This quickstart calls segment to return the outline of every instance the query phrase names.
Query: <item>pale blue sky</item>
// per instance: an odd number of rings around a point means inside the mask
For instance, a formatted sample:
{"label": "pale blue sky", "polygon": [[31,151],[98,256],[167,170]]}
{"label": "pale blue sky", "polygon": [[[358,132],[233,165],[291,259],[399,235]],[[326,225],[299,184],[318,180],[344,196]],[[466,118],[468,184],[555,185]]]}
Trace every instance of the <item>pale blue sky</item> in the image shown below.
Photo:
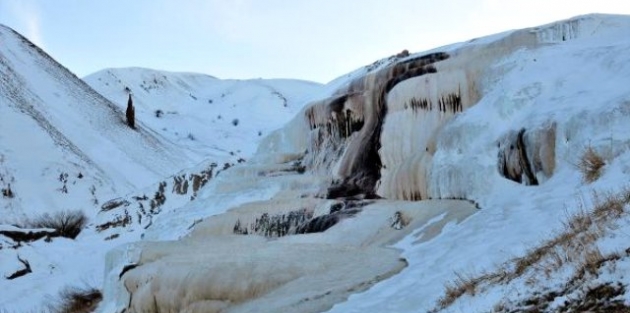
{"label": "pale blue sky", "polygon": [[543,0],[315,0],[110,0],[93,1],[79,0],[0,0],[0,23],[12,27],[37,44],[80,77],[104,68],[136,66],[175,71],[201,72],[223,78],[296,78],[325,82],[361,66],[407,49],[416,52],[505,30],[533,26],[586,13],[607,13],[630,14],[630,0],[583,0],[565,1]]}

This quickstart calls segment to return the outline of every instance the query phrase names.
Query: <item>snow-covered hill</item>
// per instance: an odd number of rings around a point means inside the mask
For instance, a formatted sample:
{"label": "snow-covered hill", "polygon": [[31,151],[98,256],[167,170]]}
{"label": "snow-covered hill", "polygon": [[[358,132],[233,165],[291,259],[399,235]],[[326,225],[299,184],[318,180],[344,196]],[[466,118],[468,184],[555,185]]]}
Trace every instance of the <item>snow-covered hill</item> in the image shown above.
{"label": "snow-covered hill", "polygon": [[528,29],[512,31],[411,55],[402,53],[354,72],[330,84],[335,91],[305,108],[284,128],[265,138],[252,162],[227,170],[203,188],[195,201],[167,215],[159,215],[145,232],[144,241],[120,247],[108,254],[104,298],[98,312],[147,311],[232,312],[408,312],[471,312],[570,311],[627,309],[630,297],[626,291],[629,259],[625,239],[630,227],[627,188],[630,159],[629,112],[630,96],[630,16],[590,15]]}
{"label": "snow-covered hill", "polygon": [[[298,113],[309,100],[325,91],[323,85],[305,81],[285,79],[223,80],[206,75],[191,73],[178,73],[139,68],[105,69],[83,79],[122,110],[126,108],[128,96],[131,92],[136,112],[136,118],[143,121],[144,125],[174,142],[200,163],[193,167],[184,169],[147,187],[111,200],[104,204],[95,222],[97,229],[102,229],[103,238],[120,235],[121,231],[143,229],[152,223],[152,217],[157,214],[164,213],[177,209],[196,197],[197,190],[216,175],[230,167],[243,162],[252,157],[260,141],[268,134],[283,125]],[[119,205],[118,210],[111,210],[110,205]],[[138,236],[142,233],[136,230]]]}
{"label": "snow-covered hill", "polygon": [[[301,109],[304,99],[322,87],[318,84],[291,80],[224,81],[198,74],[180,74],[141,69],[108,70],[91,76],[110,101],[55,61],[42,50],[11,29],[0,25],[0,190],[0,268],[2,295],[0,299],[0,311],[38,310],[72,280],[101,283],[100,270],[106,251],[122,242],[139,239],[140,231],[128,235],[110,224],[121,218],[117,212],[106,213],[120,199],[133,200],[133,224],[127,227],[143,229],[156,213],[175,209],[194,199],[198,189],[219,172],[250,157],[260,139],[267,133],[279,127]],[[33,226],[44,213],[56,216],[57,212],[83,212],[90,223],[76,240],[61,238],[54,231]],[[112,87],[119,86],[122,78],[133,94],[136,110],[136,129],[129,128],[125,122],[126,91],[124,87],[108,88],[110,81]],[[23,277],[8,279],[24,269],[26,261],[31,271]],[[196,96],[205,97],[203,105],[195,100]],[[158,203],[154,201],[157,191],[161,194]],[[158,118],[154,112],[160,108],[162,113]],[[146,211],[138,208],[146,204]],[[208,101],[212,95],[217,101]]]}
{"label": "snow-covered hill", "polygon": [[262,138],[285,123],[299,112],[307,101],[323,89],[321,84],[305,81],[281,79],[223,80],[206,75],[190,73],[177,73],[138,68],[119,68],[99,71],[84,78],[87,83],[122,109],[126,108],[128,93],[132,93],[137,117],[156,132],[183,147],[206,158],[213,156],[235,159],[242,158],[248,159],[255,152],[255,148]]}
{"label": "snow-covered hill", "polygon": [[125,123],[124,111],[103,97],[33,44],[9,28],[0,26],[0,168],[2,189],[11,189],[13,196],[0,198],[0,208],[4,217],[18,217],[37,212],[64,209],[83,209],[88,211],[104,199],[145,186],[182,169],[197,164],[185,152],[167,138],[147,127],[139,120],[137,130],[130,129]]}
{"label": "snow-covered hill", "polygon": [[[27,229],[44,227],[36,222],[44,213],[56,216],[62,212],[82,212],[89,218],[95,216],[104,201],[151,184],[182,169],[195,165],[199,161],[192,158],[182,148],[138,121],[135,131],[126,125],[124,112],[95,91],[40,49],[13,30],[0,25],[0,182],[2,193],[0,201],[0,285],[3,290],[0,297],[0,308],[18,312],[34,308],[40,309],[48,294],[53,295],[67,284],[64,279],[89,279],[86,275],[94,272],[95,259],[102,258],[105,252],[102,246],[94,245],[91,240],[59,238],[49,229]],[[16,273],[24,273],[28,269],[28,276],[15,277]],[[22,234],[32,239],[21,238]],[[23,230],[8,224],[20,226]],[[35,238],[41,240],[29,242]]]}

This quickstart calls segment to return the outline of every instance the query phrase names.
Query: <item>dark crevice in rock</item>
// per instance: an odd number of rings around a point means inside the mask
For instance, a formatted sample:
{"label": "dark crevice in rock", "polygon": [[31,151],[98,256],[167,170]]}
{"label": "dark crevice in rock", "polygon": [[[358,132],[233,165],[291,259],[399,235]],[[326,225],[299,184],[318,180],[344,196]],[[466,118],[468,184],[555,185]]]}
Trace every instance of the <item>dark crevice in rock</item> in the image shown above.
{"label": "dark crevice in rock", "polygon": [[233,233],[245,235],[255,234],[267,237],[282,237],[288,235],[294,234],[298,226],[313,218],[313,212],[305,209],[301,209],[288,212],[289,213],[271,215],[267,213],[263,213],[260,217],[256,218],[254,222],[248,225],[242,224],[240,220],[237,220],[233,228]]}
{"label": "dark crevice in rock", "polygon": [[[400,82],[416,77],[438,72],[433,63],[447,59],[449,55],[442,52],[438,52],[396,63],[367,76],[352,81],[347,90],[339,91],[337,96],[328,102],[331,109],[336,112],[342,111],[348,101],[353,105],[359,105],[363,111],[363,117],[355,119],[351,117],[351,121],[362,121],[354,125],[342,125],[345,127],[337,127],[348,131],[341,131],[343,136],[347,137],[349,131],[360,131],[359,136],[351,141],[345,149],[349,150],[341,161],[341,179],[330,186],[327,192],[327,198],[333,199],[347,197],[370,198],[377,198],[375,188],[377,182],[380,178],[382,163],[378,152],[381,147],[380,138],[384,119],[387,113],[386,99],[389,92]],[[461,98],[458,94],[449,96],[443,100],[445,108],[455,111],[461,108]],[[312,107],[307,113],[310,125],[315,125],[314,121],[318,120],[316,116],[316,108]],[[420,106],[429,105],[421,102]],[[335,115],[338,121],[340,115]]]}
{"label": "dark crevice in rock", "polygon": [[336,203],[330,206],[329,210],[329,214],[331,214],[342,210],[353,209],[359,209],[371,204],[375,203],[375,201],[373,200],[356,200],[344,199],[343,201],[339,202]]}
{"label": "dark crevice in rock", "polygon": [[365,190],[355,183],[348,179],[346,180],[337,182],[330,186],[327,191],[326,198],[329,199],[346,199],[351,200],[374,199],[381,199],[374,191],[365,192]]}
{"label": "dark crevice in rock", "polygon": [[4,276],[8,280],[12,280],[23,276],[27,274],[32,272],[30,265],[28,261],[24,259],[21,259],[18,255],[18,259],[24,266],[24,268],[15,272],[8,276]]}
{"label": "dark crevice in rock", "polygon": [[298,226],[295,233],[300,234],[323,232],[335,225],[343,219],[352,217],[361,212],[363,207],[373,203],[375,201],[355,200],[347,200],[333,204],[329,209],[329,213],[327,214],[316,217]]}
{"label": "dark crevice in rock", "polygon": [[555,123],[547,126],[528,130],[523,128],[518,131],[511,131],[499,140],[498,146],[497,163],[499,173],[505,178],[520,183],[528,185],[540,185],[540,177],[547,178],[552,175],[555,164]]}
{"label": "dark crevice in rock", "polygon": [[359,208],[347,208],[332,213],[316,217],[298,226],[296,230],[296,234],[301,234],[316,233],[323,232],[335,225],[342,220],[346,218],[353,217],[362,210]]}
{"label": "dark crevice in rock", "polygon": [[125,273],[139,266],[138,264],[129,264],[124,266],[119,275],[119,281]]}
{"label": "dark crevice in rock", "polygon": [[521,166],[523,169],[526,176],[528,177],[530,185],[538,185],[538,181],[531,168],[526,151],[527,148],[524,141],[523,137],[525,133],[525,129],[521,129],[518,134],[517,139],[517,149],[520,154],[520,158]]}
{"label": "dark crevice in rock", "polygon": [[422,110],[429,111],[433,110],[433,105],[431,101],[431,100],[425,98],[423,99],[418,99],[414,97],[415,98],[411,98],[408,104],[405,104],[404,108],[406,109],[410,108],[411,110],[415,112],[419,110]]}
{"label": "dark crevice in rock", "polygon": [[459,91],[456,93],[451,93],[446,96],[441,97],[438,101],[438,107],[439,111],[444,112],[448,112],[455,113],[463,111],[463,107],[461,99],[461,95]]}
{"label": "dark crevice in rock", "polygon": [[362,207],[372,203],[371,201],[345,201],[336,203],[331,206],[328,213],[314,218],[312,210],[303,209],[291,211],[287,213],[271,215],[267,213],[263,213],[260,217],[256,218],[254,222],[247,225],[237,220],[233,228],[233,233],[241,235],[252,235],[254,234],[270,238],[281,237],[291,235],[323,232],[335,225],[342,220],[354,216],[362,210]]}
{"label": "dark crevice in rock", "polygon": [[6,230],[0,231],[0,235],[6,236],[16,242],[29,242],[36,241],[40,239],[45,238],[48,240],[55,237],[59,237],[62,235],[56,230],[48,230],[44,229],[38,230],[27,230],[17,229],[15,230]]}

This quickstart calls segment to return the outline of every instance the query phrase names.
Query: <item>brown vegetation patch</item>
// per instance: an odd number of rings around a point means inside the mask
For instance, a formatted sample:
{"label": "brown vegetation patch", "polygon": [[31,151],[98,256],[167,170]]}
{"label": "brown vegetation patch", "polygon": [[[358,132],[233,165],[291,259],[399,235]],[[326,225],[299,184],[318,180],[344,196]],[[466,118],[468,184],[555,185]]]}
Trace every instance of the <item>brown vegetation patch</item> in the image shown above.
{"label": "brown vegetation patch", "polygon": [[590,183],[598,179],[601,175],[602,170],[606,163],[603,157],[596,151],[591,147],[591,146],[587,147],[580,160],[577,166],[583,176],[584,181]]}
{"label": "brown vegetation patch", "polygon": [[49,305],[49,311],[53,313],[86,313],[93,312],[101,301],[103,297],[101,291],[95,288],[89,287],[67,287],[60,292],[60,299],[58,303]]}

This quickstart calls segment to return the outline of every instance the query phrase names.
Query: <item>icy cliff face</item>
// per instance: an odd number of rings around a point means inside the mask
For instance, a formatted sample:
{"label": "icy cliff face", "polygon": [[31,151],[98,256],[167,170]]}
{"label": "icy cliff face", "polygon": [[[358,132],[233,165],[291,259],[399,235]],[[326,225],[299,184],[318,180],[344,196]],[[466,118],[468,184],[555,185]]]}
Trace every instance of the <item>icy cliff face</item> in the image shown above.
{"label": "icy cliff face", "polygon": [[[489,93],[503,87],[501,81],[509,67],[498,65],[511,56],[531,53],[549,44],[593,36],[605,36],[606,30],[601,23],[611,23],[594,16],[587,16],[540,27],[508,32],[445,47],[430,52],[410,55],[400,54],[366,69],[336,90],[331,97],[311,103],[288,127],[269,137],[259,150],[286,152],[286,146],[292,147],[294,153],[305,153],[304,163],[312,171],[330,173],[336,180],[327,191],[328,197],[356,195],[378,196],[390,199],[413,200],[436,198],[474,198],[472,188],[484,185],[497,170],[504,178],[530,185],[540,184],[553,175],[556,161],[556,136],[557,124],[551,116],[545,120],[519,120],[507,127],[503,122],[519,116],[519,107],[545,101],[537,84],[522,87],[513,99],[501,98],[502,104],[490,104]],[[494,136],[486,139],[482,149],[496,153],[496,163],[492,166],[475,162],[476,154],[463,150],[479,139],[470,136]],[[486,121],[476,119],[475,123],[463,122],[470,109],[480,103],[499,112],[501,120],[494,122],[494,116],[488,115]]]}

